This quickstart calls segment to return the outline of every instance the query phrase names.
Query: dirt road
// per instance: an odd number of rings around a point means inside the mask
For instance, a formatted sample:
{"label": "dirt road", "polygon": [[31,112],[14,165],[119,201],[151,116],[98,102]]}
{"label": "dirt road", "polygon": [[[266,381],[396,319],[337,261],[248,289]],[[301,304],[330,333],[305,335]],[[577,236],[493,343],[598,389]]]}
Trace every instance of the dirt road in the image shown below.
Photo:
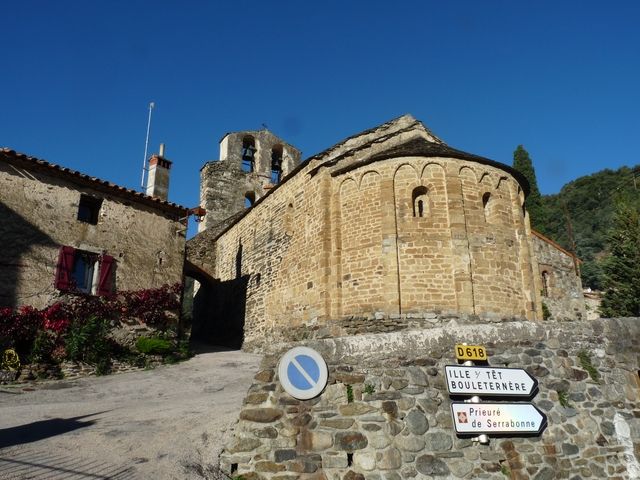
{"label": "dirt road", "polygon": [[0,386],[0,479],[114,479],[125,480],[214,478],[206,469],[215,464],[224,433],[236,420],[244,396],[257,369],[260,356],[236,351],[199,354],[185,363],[148,370],[107,376],[48,382],[36,385],[34,389]]}

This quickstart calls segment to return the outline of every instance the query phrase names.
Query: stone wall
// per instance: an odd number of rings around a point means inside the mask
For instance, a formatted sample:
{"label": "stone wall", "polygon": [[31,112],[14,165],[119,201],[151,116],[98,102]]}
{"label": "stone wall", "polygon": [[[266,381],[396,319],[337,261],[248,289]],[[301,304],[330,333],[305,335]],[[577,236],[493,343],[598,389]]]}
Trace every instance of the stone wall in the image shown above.
{"label": "stone wall", "polygon": [[577,268],[579,260],[561,247],[537,232],[533,232],[532,238],[539,269],[539,276],[542,287],[541,292],[542,300],[549,310],[552,319],[559,320],[569,319],[574,320],[586,319],[587,315],[584,296],[579,272]]}
{"label": "stone wall", "polygon": [[[217,225],[224,220],[245,209],[245,196],[250,195],[255,202],[265,195],[274,185],[271,176],[271,158],[274,147],[279,149],[283,155],[281,165],[282,177],[286,176],[300,164],[300,151],[280,139],[267,130],[231,133],[224,136],[220,143],[220,157],[218,161],[208,162],[200,170],[200,205],[208,211],[203,221],[198,227],[199,232]],[[243,140],[250,137],[255,147],[253,168],[251,172],[243,170]]]}
{"label": "stone wall", "polygon": [[372,132],[365,132],[360,139],[349,139],[350,151],[340,147],[309,160],[301,169],[269,193],[220,235],[203,242],[196,236],[199,255],[193,261],[219,281],[208,298],[223,298],[243,318],[231,318],[226,308],[206,320],[222,331],[226,322],[244,326],[244,346],[249,349],[268,338],[304,324],[338,322],[352,317],[397,318],[413,314],[461,313],[487,319],[518,318],[541,319],[538,268],[532,253],[528,219],[522,212],[524,193],[519,180],[506,166],[447,148],[412,117],[403,117]]}
{"label": "stone wall", "polygon": [[[330,371],[328,386],[319,397],[301,402],[284,393],[276,375],[278,358],[291,346],[273,345],[245,398],[239,421],[221,456],[221,469],[231,475],[241,475],[246,479],[382,480],[443,478],[456,479],[516,479],[591,478],[630,479],[640,477],[640,384],[638,373],[640,362],[640,319],[612,319],[587,322],[508,322],[496,324],[462,325],[454,321],[439,328],[318,340],[307,344],[323,354]],[[539,391],[532,402],[548,416],[548,426],[541,436],[491,438],[488,446],[454,435],[443,366],[455,363],[454,345],[463,341],[487,346],[490,366],[522,367],[539,380]]]}
{"label": "stone wall", "polygon": [[[55,289],[54,281],[60,246],[68,246],[95,253],[104,253],[115,258],[115,285],[117,290],[131,290],[156,287],[181,282],[185,247],[184,226],[179,220],[187,211],[176,205],[158,202],[138,194],[125,192],[124,189],[71,172],[58,170],[43,162],[3,157],[0,162],[0,235],[3,247],[0,251],[0,306],[32,305],[41,308],[53,302],[61,294]],[[102,200],[96,224],[78,221],[78,212],[81,193]]]}

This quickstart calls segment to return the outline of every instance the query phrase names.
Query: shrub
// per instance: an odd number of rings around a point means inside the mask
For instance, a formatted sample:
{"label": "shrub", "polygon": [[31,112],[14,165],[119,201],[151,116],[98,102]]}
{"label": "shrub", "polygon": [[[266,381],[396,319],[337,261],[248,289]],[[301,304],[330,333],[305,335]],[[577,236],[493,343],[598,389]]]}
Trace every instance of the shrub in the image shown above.
{"label": "shrub", "polygon": [[167,355],[173,351],[173,345],[171,341],[162,338],[156,337],[140,337],[136,343],[136,348],[142,353],[150,355]]}
{"label": "shrub", "polygon": [[41,327],[43,322],[43,317],[41,312],[29,306],[24,306],[17,310],[13,310],[9,308],[0,308],[0,348],[3,349],[13,347],[19,355],[25,357],[30,353],[38,331]]}
{"label": "shrub", "polygon": [[[11,347],[23,358],[30,358],[34,363],[57,363],[67,358],[77,361],[83,361],[96,366],[97,373],[108,373],[112,358],[126,355],[107,335],[112,327],[124,322],[131,324],[145,324],[163,332],[168,332],[175,327],[181,288],[179,283],[158,288],[135,291],[124,291],[108,297],[77,294],[67,297],[65,301],[56,303],[40,311],[28,305],[15,310],[8,308],[0,308],[0,352]],[[168,354],[173,351],[173,341],[159,339],[164,343],[149,347],[152,353]],[[191,355],[186,345],[179,345],[176,351],[177,359],[187,358]]]}
{"label": "shrub", "polygon": [[107,337],[110,327],[110,323],[106,320],[92,316],[85,321],[77,320],[72,323],[66,336],[66,347],[68,358],[75,361],[82,361],[96,366],[98,374],[108,373],[111,365],[111,358],[112,346],[110,341]]}
{"label": "shrub", "polygon": [[549,309],[545,303],[543,302],[542,304],[543,320],[548,320],[552,315]]}
{"label": "shrub", "polygon": [[51,363],[54,349],[56,345],[55,336],[45,330],[40,330],[37,334],[33,344],[29,358],[32,363]]}

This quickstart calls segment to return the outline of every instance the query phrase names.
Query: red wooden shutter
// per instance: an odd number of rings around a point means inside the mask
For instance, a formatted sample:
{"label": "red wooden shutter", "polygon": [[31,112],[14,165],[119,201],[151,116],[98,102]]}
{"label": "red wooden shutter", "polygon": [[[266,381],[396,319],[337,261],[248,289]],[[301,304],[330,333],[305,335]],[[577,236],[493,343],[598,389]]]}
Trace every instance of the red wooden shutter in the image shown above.
{"label": "red wooden shutter", "polygon": [[55,281],[55,287],[60,290],[67,290],[71,288],[72,284],[72,276],[75,252],[74,247],[62,246],[59,253],[58,264],[57,262]]}
{"label": "red wooden shutter", "polygon": [[115,262],[114,258],[108,255],[103,255],[101,258],[99,270],[99,281],[97,290],[97,294],[102,296],[109,295],[113,293],[112,284],[113,286],[112,278]]}

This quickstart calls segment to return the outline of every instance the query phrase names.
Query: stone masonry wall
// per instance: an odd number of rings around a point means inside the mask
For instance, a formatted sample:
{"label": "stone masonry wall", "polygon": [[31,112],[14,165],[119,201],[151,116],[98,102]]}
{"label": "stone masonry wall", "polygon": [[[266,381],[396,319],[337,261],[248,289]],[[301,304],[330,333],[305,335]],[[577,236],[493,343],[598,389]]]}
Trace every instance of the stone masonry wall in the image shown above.
{"label": "stone masonry wall", "polygon": [[[0,306],[30,305],[41,308],[51,303],[59,296],[53,284],[60,246],[64,245],[93,252],[104,252],[116,259],[116,289],[123,290],[149,288],[181,282],[185,244],[184,227],[178,220],[178,213],[169,213],[117,195],[108,189],[96,190],[49,173],[45,169],[23,170],[15,169],[0,161],[0,211],[2,215],[0,230],[3,247],[0,253]],[[82,193],[103,198],[97,226],[77,220],[79,200]]]}
{"label": "stone masonry wall", "polygon": [[[241,475],[247,480],[315,480],[476,479],[571,479],[588,478],[631,479],[640,477],[640,345],[640,319],[603,319],[590,322],[514,322],[462,325],[454,321],[440,328],[320,340],[307,343],[323,355],[330,370],[328,386],[319,397],[301,402],[284,393],[276,375],[279,356],[294,344],[273,346],[245,399],[238,423],[221,456],[221,468],[229,475]],[[532,402],[548,416],[548,426],[541,436],[491,438],[488,446],[454,435],[449,399],[444,378],[444,365],[455,364],[454,345],[463,341],[487,346],[490,366],[522,367],[539,380],[539,391]]]}
{"label": "stone masonry wall", "polygon": [[[204,221],[197,226],[199,232],[217,225],[224,220],[245,209],[245,194],[253,195],[254,201],[260,199],[274,186],[271,177],[271,156],[273,147],[281,149],[282,153],[281,173],[283,177],[289,174],[300,162],[300,152],[294,147],[284,142],[267,130],[238,132],[227,134],[222,140],[220,146],[220,157],[218,161],[208,162],[202,167],[200,174],[200,203],[207,211]],[[254,154],[253,171],[247,172],[242,170],[243,139],[250,136],[254,142],[255,150]]]}
{"label": "stone masonry wall", "polygon": [[[207,247],[215,261],[215,271],[209,273],[221,281],[221,288],[244,277],[246,289],[234,289],[237,303],[242,304],[246,348],[282,331],[307,323],[334,321],[354,317],[396,318],[408,314],[458,312],[488,318],[516,317],[534,319],[542,317],[533,273],[537,266],[531,254],[527,220],[522,216],[518,184],[497,168],[449,158],[400,157],[377,162],[342,174],[323,169],[311,176],[312,164],[304,168],[264,199]],[[414,216],[413,193],[419,188],[426,188],[423,217]],[[483,194],[490,194],[490,200],[483,206]]]}
{"label": "stone masonry wall", "polygon": [[542,283],[543,276],[546,277],[547,286],[542,288],[542,300],[548,308],[554,320],[564,320],[569,319],[574,320],[587,319],[587,314],[580,276],[576,269],[576,259],[541,235],[535,232],[532,238],[539,269],[539,277]]}

